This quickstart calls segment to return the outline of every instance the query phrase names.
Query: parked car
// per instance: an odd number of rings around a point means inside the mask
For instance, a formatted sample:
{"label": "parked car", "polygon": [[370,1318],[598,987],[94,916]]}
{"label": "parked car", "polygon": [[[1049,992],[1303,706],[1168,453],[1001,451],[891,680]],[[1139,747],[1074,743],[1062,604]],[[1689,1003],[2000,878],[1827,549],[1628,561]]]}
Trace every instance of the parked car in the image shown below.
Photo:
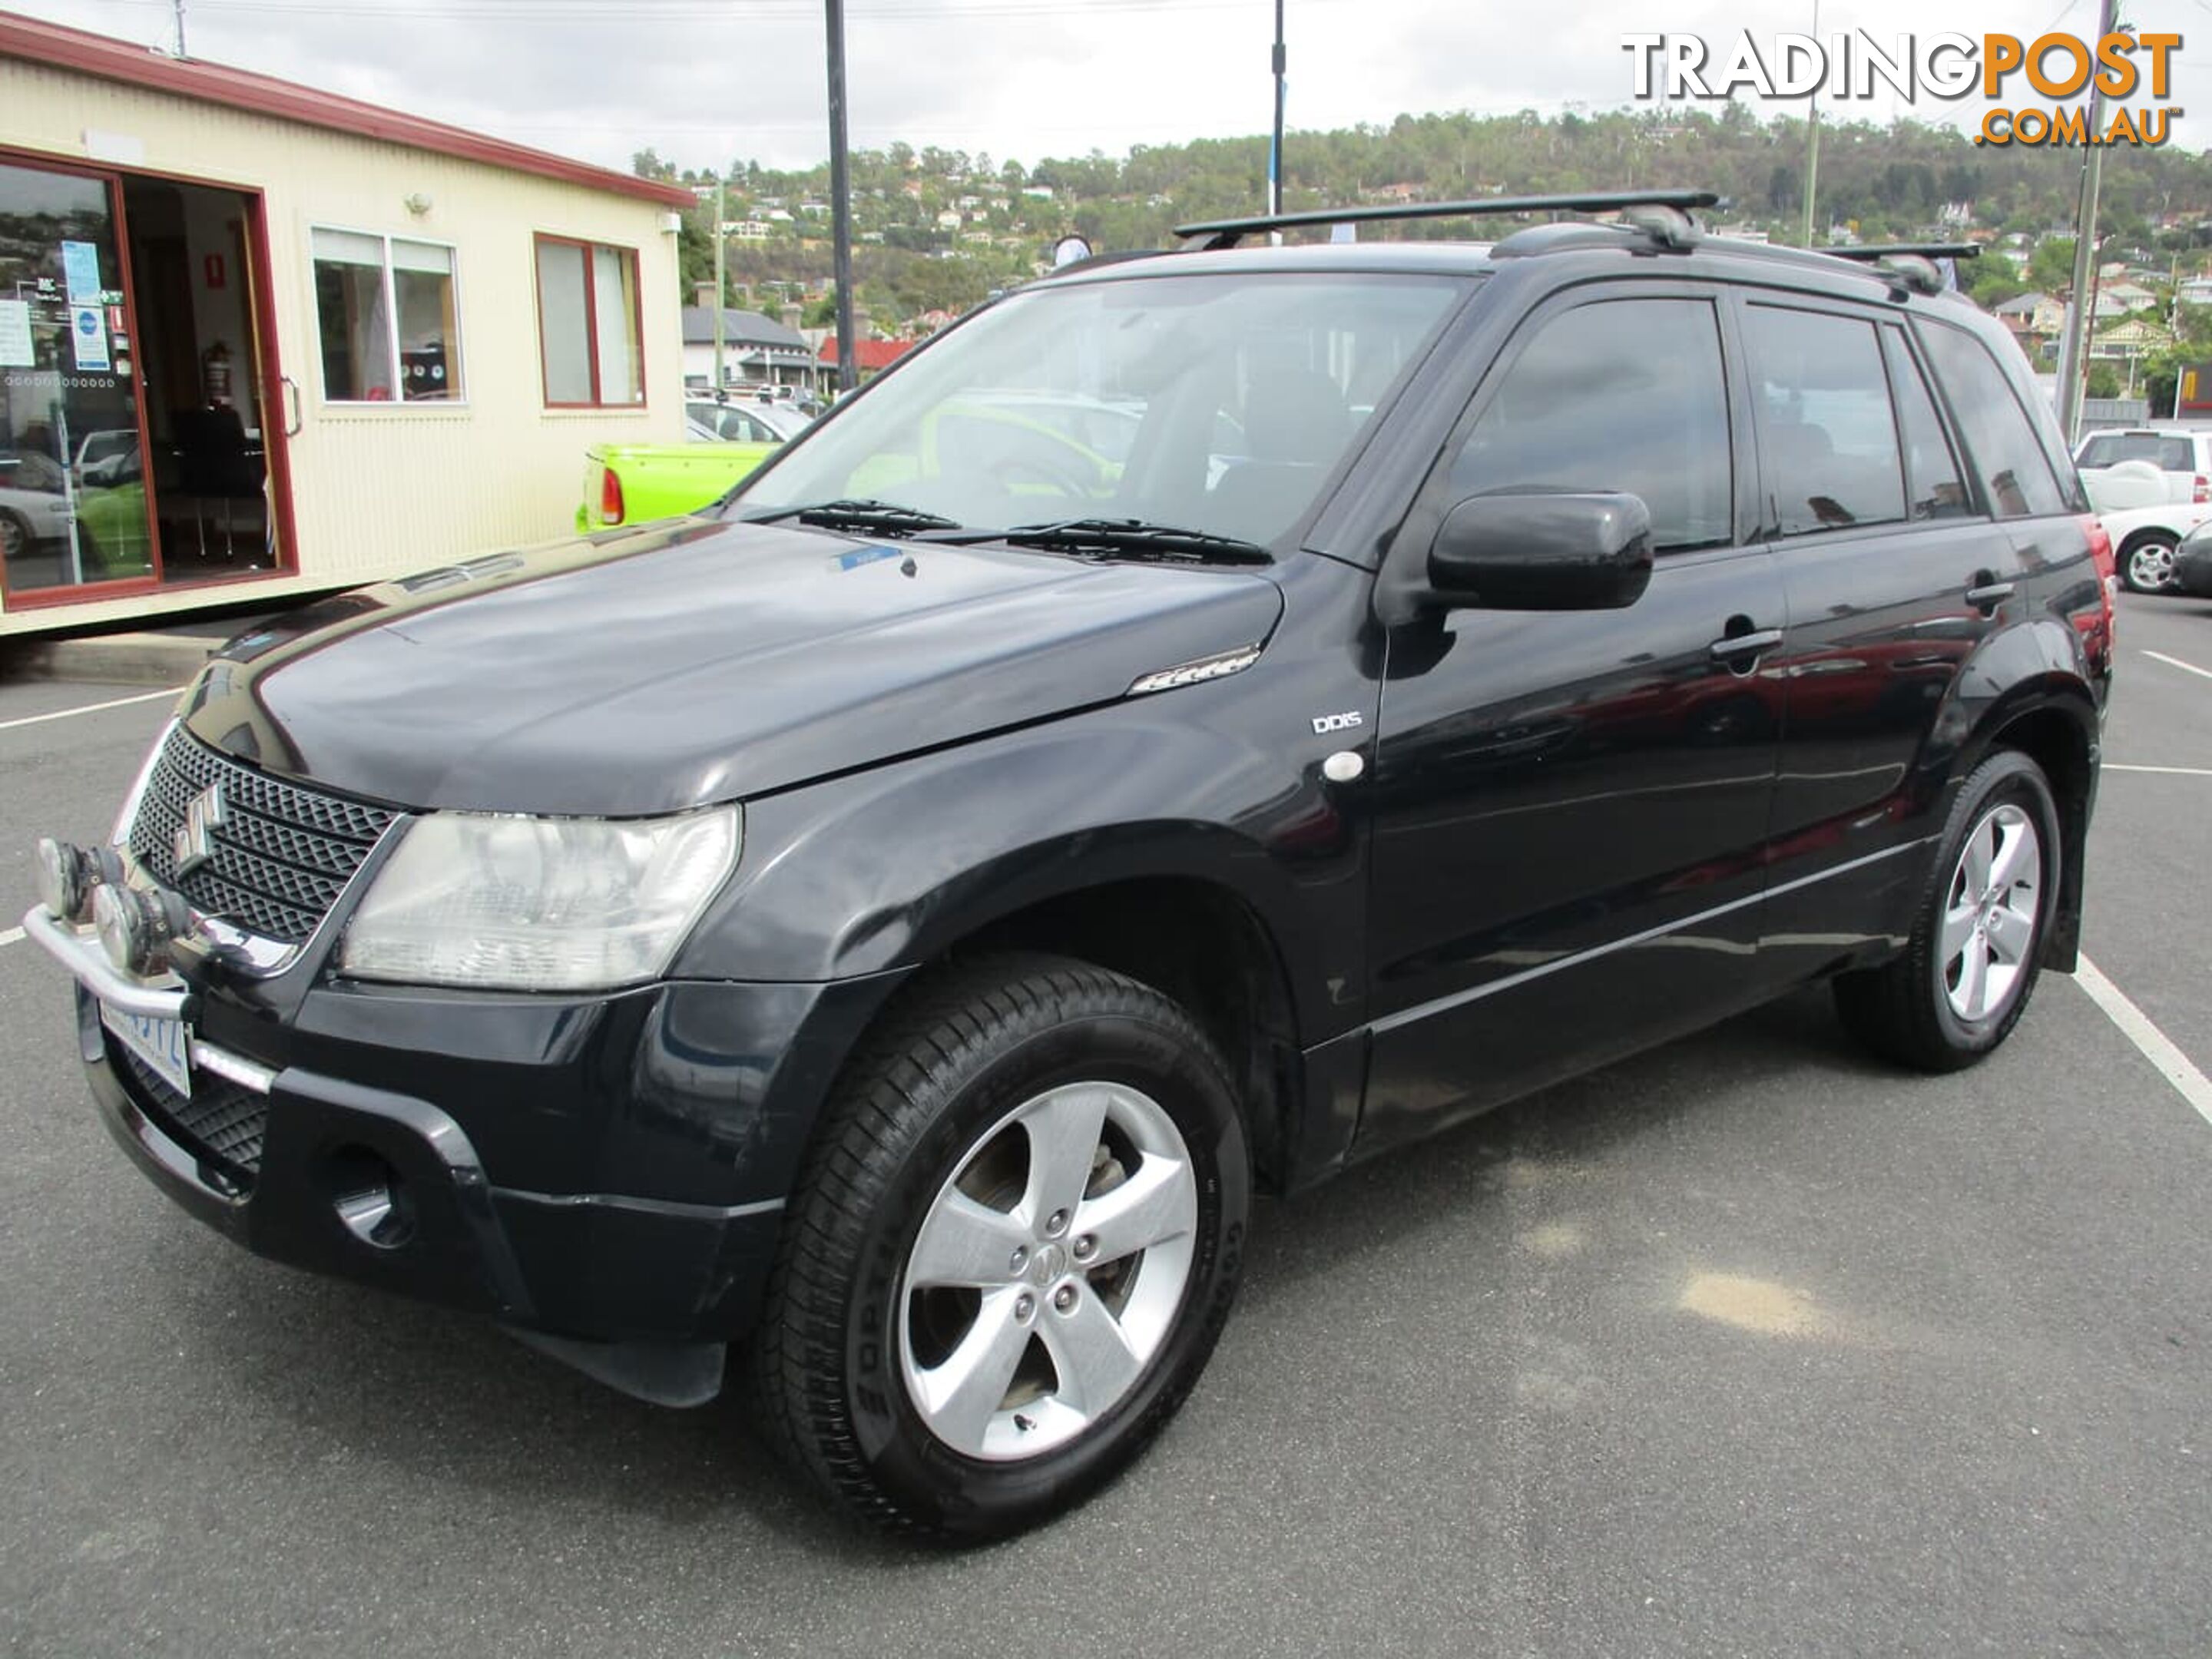
{"label": "parked car", "polygon": [[91,431],[81,439],[73,468],[74,480],[78,488],[111,484],[118,481],[112,475],[116,465],[136,454],[139,447],[139,435],[136,428]]}
{"label": "parked car", "polygon": [[2101,514],[2101,521],[2115,548],[2120,581],[2132,592],[2154,594],[2172,589],[2175,555],[2184,538],[2212,516],[2212,503],[2165,502],[2158,504]]}
{"label": "parked car", "polygon": [[2081,440],[2075,451],[2075,462],[2093,507],[2100,514],[2160,504],[2212,505],[2212,432],[2189,430],[2128,429],[2094,432]]}
{"label": "parked car", "polygon": [[14,561],[42,543],[59,543],[68,537],[73,515],[63,469],[52,458],[35,450],[0,452],[0,560]]}
{"label": "parked car", "polygon": [[[2112,654],[2111,550],[2017,347],[1929,267],[1705,239],[1685,211],[1711,196],[1644,192],[1632,223],[1547,223],[1478,250],[1440,241],[1237,246],[1279,220],[1188,228],[1201,250],[1073,265],[971,313],[792,443],[713,514],[429,574],[257,629],[195,679],[124,807],[114,847],[40,846],[42,899],[23,927],[76,981],[76,1036],[100,1117],[146,1175],[191,1212],[272,1258],[486,1314],[614,1385],[671,1404],[715,1394],[734,1344],[756,1419],[810,1478],[875,1523],[939,1539],[997,1536],[1068,1508],[1130,1463],[1197,1382],[1235,1299],[1256,1191],[1289,1193],[1566,1077],[1824,979],[1850,1029],[1893,1060],[1934,1073],[1973,1065],[2006,1041],[2044,969],[2074,966]],[[1139,411],[1121,465],[989,399],[1010,386]]]}
{"label": "parked car", "polygon": [[759,406],[691,398],[684,404],[688,442],[681,445],[604,444],[588,448],[582,498],[574,520],[580,533],[653,522],[695,512],[718,501],[787,441],[785,431],[768,418],[771,411]]}
{"label": "parked car", "polygon": [[2196,597],[2212,598],[2212,520],[2193,530],[2179,546],[2172,564],[2172,587],[2176,591]]}

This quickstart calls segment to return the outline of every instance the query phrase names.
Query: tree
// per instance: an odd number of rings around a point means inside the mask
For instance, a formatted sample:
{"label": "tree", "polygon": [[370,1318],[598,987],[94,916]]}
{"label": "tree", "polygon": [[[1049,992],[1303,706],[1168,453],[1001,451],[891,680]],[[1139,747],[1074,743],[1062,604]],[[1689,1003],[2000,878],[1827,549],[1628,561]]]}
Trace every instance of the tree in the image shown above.
{"label": "tree", "polygon": [[2110,360],[2098,359],[2090,362],[2086,380],[2085,395],[2094,398],[2115,398],[2123,395],[2123,380],[2118,368]]}
{"label": "tree", "polygon": [[1968,275],[1967,292],[1976,302],[1987,310],[2028,290],[2014,263],[2001,254],[1988,253],[1962,267]]}
{"label": "tree", "polygon": [[2040,292],[2055,293],[2068,290],[2071,285],[2076,241],[2072,238],[2047,238],[2036,246],[2029,262],[2028,273],[2030,284]]}

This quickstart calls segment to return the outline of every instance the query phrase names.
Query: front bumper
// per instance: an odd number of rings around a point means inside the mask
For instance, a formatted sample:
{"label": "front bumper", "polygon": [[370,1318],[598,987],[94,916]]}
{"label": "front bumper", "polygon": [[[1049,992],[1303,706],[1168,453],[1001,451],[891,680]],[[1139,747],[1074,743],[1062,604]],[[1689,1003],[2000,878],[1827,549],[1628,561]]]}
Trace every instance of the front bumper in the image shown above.
{"label": "front bumper", "polygon": [[[265,981],[143,984],[117,975],[92,939],[38,908],[24,919],[27,933],[76,978],[79,1048],[103,1121],[143,1171],[184,1207],[259,1255],[487,1316],[526,1330],[592,1344],[722,1344],[753,1323],[780,1235],[782,1206],[820,1103],[852,1042],[901,975],[811,985],[673,982],[586,999],[317,984],[286,1000]],[[191,1031],[192,1095],[180,1097],[102,1025],[101,1000],[149,1018],[183,1018]]]}
{"label": "front bumper", "polygon": [[2177,590],[2194,596],[2212,597],[2212,544],[2185,543],[2173,561],[2173,580]]}

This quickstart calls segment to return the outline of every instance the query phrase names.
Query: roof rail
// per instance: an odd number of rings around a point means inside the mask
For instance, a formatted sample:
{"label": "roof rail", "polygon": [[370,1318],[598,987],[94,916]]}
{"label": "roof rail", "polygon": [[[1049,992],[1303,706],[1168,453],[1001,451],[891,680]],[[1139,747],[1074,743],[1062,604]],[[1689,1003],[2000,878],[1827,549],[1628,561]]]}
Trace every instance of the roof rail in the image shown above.
{"label": "roof rail", "polygon": [[1472,201],[1322,209],[1242,219],[1203,222],[1176,227],[1173,233],[1193,249],[1214,250],[1234,247],[1243,236],[1288,228],[1431,218],[1522,215],[1550,212],[1596,212],[1641,207],[1686,210],[1716,206],[1722,198],[1711,191],[1660,190],[1524,197],[1497,197]]}

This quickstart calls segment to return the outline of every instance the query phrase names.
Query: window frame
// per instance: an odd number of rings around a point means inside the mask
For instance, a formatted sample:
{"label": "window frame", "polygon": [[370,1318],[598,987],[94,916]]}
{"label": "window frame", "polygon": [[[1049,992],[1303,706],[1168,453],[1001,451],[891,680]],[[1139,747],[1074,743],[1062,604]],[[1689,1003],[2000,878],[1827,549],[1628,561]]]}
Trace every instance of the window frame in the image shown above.
{"label": "window frame", "polygon": [[1615,278],[1571,284],[1544,296],[1513,319],[1505,338],[1467,389],[1462,406],[1438,447],[1405,523],[1424,526],[1426,533],[1397,538],[1398,547],[1419,541],[1419,554],[1393,552],[1393,558],[1425,560],[1428,540],[1455,504],[1450,477],[1459,454],[1530,346],[1541,333],[1570,312],[1594,306],[1638,301],[1688,301],[1707,306],[1712,313],[1722,377],[1723,403],[1728,422],[1729,529],[1725,540],[1654,551],[1659,565],[1735,556],[1759,538],[1753,532],[1760,521],[1756,495],[1758,470],[1744,346],[1729,288],[1723,283],[1675,278]]}
{"label": "window frame", "polygon": [[[532,234],[532,274],[540,370],[542,406],[548,410],[645,410],[649,406],[650,392],[643,343],[645,299],[641,251],[632,246],[537,230]],[[586,352],[592,396],[586,402],[556,401],[551,398],[545,349],[545,313],[541,261],[542,250],[548,245],[571,246],[582,251]],[[638,394],[635,400],[605,402],[599,364],[597,276],[592,253],[603,249],[629,260],[632,288],[637,297],[631,343],[637,368]]]}
{"label": "window frame", "polygon": [[[1768,423],[1761,399],[1753,382],[1759,370],[1747,314],[1742,317],[1745,375],[1752,403],[1759,475],[1757,488],[1760,535],[1778,549],[1822,537],[1877,535],[1923,528],[1939,520],[1913,519],[1906,441],[1886,353],[1881,347],[1882,330],[1893,325],[1888,317],[1846,304],[1825,303],[1820,296],[1777,289],[1759,289],[1743,293],[1738,299],[1745,314],[1753,309],[1796,312],[1865,325],[1874,343],[1875,363],[1888,406],[1901,513],[1898,518],[1784,532],[1768,447]],[[1938,422],[1956,458],[1958,445],[1943,404],[1935,403]],[[1923,364],[1923,380],[1933,400],[1936,389]]]}
{"label": "window frame", "polygon": [[[434,237],[373,230],[325,222],[311,222],[308,226],[308,274],[312,314],[314,319],[318,381],[324,407],[344,410],[410,409],[422,411],[465,410],[470,406],[465,353],[461,346],[463,298],[459,244]],[[391,325],[388,364],[396,396],[387,399],[356,398],[333,396],[330,388],[319,297],[315,294],[317,258],[314,239],[319,231],[375,240],[380,244],[380,287]],[[406,398],[392,245],[395,240],[445,249],[450,258],[454,340],[448,344],[448,357],[462,371],[458,376],[462,393],[441,398]]]}
{"label": "window frame", "polygon": [[[1883,357],[1889,380],[1893,418],[1897,427],[1905,487],[1907,524],[1921,529],[1994,518],[1987,510],[1976,471],[1965,453],[1963,438],[1944,403],[1933,367],[1911,330],[1896,318],[1880,325],[1884,344]],[[1965,511],[1953,517],[1912,518],[1914,481],[1899,383],[1900,376],[1912,374],[1933,416],[1950,462],[1953,477],[1966,493]],[[1887,343],[1893,343],[1899,356],[1893,356]]]}
{"label": "window frame", "polygon": [[[1954,451],[1972,488],[1979,517],[1995,524],[2028,522],[2088,511],[2070,453],[2064,455],[2063,467],[2053,456],[2048,436],[1997,355],[1973,329],[1923,313],[1915,313],[1905,331],[1927,386],[1950,433]],[[1990,489],[1989,474],[1975,449],[1959,408],[1957,392],[1942,372],[1929,347],[1929,331],[1941,329],[1960,338],[1964,344],[1981,352],[2012,401],[2012,406],[2027,429],[2033,453],[2041,459],[2060,500],[2057,507],[2049,512],[2002,513]]]}

